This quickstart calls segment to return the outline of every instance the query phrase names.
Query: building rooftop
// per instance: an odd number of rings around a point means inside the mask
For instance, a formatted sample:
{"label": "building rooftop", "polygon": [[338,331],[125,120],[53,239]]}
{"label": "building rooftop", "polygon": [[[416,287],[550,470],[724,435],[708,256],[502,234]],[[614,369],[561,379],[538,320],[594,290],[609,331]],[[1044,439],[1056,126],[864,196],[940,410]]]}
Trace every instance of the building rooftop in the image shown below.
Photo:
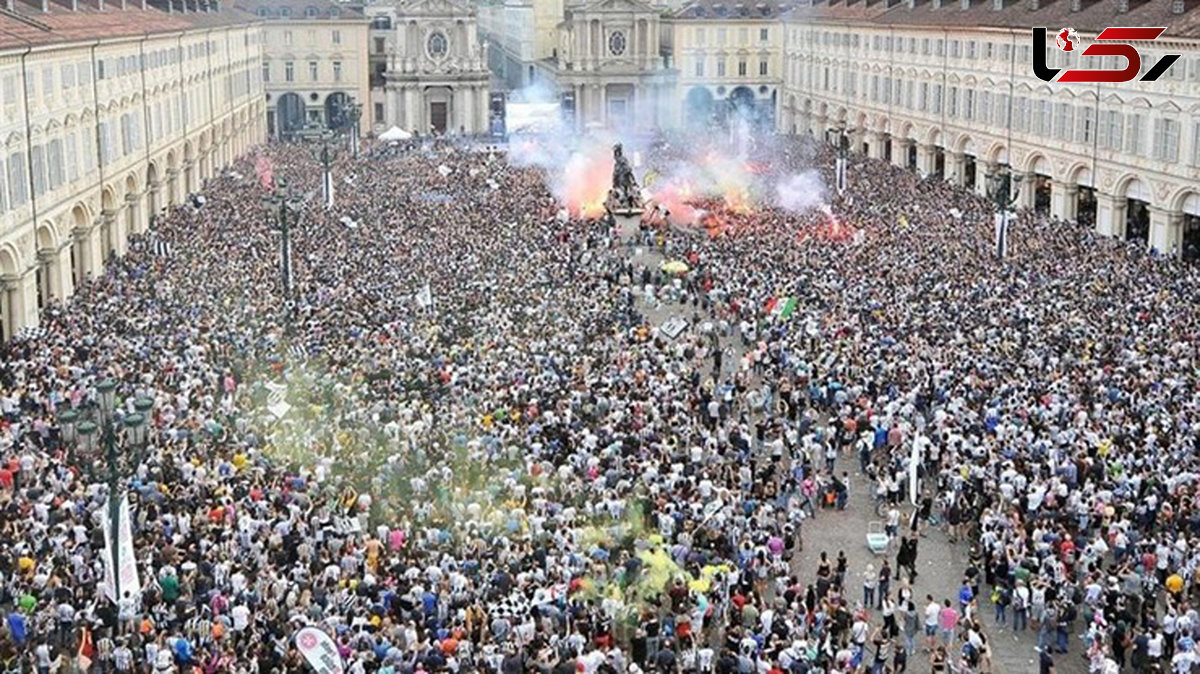
{"label": "building rooftop", "polygon": [[263,20],[335,20],[360,21],[366,17],[360,5],[350,5],[328,0],[237,0],[237,6]]}
{"label": "building rooftop", "polygon": [[793,8],[791,3],[774,0],[691,0],[671,15],[679,19],[743,20],[769,20],[778,18]]}
{"label": "building rooftop", "polygon": [[68,0],[7,0],[0,8],[0,50],[20,49],[48,44],[139,36],[249,23],[254,21],[254,16],[233,7],[195,0],[173,0],[171,12],[166,10],[166,0],[156,0],[143,6],[140,0],[127,0],[123,10],[121,0],[78,0],[74,5]]}
{"label": "building rooftop", "polygon": [[897,5],[895,0],[820,0],[809,6],[806,0],[801,0],[785,17],[789,20],[802,21],[815,20],[859,22],[939,28],[969,28],[986,27],[1027,30],[1041,26],[1054,30],[1069,26],[1086,33],[1096,33],[1108,26],[1166,26],[1166,36],[1200,38],[1200,0],[971,0],[964,6],[962,0],[943,0],[939,6],[932,0],[901,0]]}

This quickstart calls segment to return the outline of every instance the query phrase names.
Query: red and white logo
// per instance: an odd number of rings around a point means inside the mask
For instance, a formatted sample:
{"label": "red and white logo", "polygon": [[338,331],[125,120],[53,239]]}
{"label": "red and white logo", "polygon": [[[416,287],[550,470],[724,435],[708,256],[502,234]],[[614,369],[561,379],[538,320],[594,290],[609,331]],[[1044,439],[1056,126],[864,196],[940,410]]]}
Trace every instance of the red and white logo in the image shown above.
{"label": "red and white logo", "polygon": [[1069,52],[1074,51],[1074,45],[1078,40],[1075,28],[1064,28],[1057,34],[1056,41],[1057,48],[1065,52]]}

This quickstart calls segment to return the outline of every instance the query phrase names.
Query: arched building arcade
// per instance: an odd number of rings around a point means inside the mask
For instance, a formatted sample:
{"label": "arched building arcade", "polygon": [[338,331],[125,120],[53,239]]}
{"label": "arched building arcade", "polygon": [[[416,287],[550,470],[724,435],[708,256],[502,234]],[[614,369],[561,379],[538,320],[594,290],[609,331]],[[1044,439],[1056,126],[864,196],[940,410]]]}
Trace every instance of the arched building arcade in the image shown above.
{"label": "arched building arcade", "polygon": [[[824,1],[805,6],[796,19],[784,19],[783,86],[779,131],[812,134],[819,138],[840,127],[848,129],[853,150],[988,194],[987,175],[1004,165],[1020,178],[1019,205],[1054,219],[1092,223],[1100,234],[1142,242],[1160,254],[1200,258],[1200,36],[1190,4],[1165,0],[1143,3],[1102,0],[1074,8],[1061,2],[1037,12],[1027,3],[996,3],[976,0],[849,4]],[[1144,69],[1164,52],[1183,55],[1158,81],[1094,85],[1046,84],[1031,73],[1031,27],[1048,22],[1074,25],[1085,44],[1107,25],[1166,25],[1168,32],[1151,46],[1141,47]],[[1057,50],[1051,38],[1045,46],[1049,67],[1072,67],[1077,56]]]}
{"label": "arched building arcade", "polygon": [[[50,28],[36,46],[0,30],[0,92],[23,92],[18,96],[0,97],[0,339],[37,324],[40,310],[70,297],[77,286],[102,272],[104,260],[127,252],[131,236],[146,233],[155,214],[182,203],[231,162],[265,140],[265,107],[260,77],[262,57],[260,30],[251,16],[237,10],[194,7],[171,13],[152,7],[112,6],[102,34],[83,40],[94,21],[87,13],[52,4],[50,10],[16,2],[15,13],[35,12],[37,20]],[[21,19],[0,15],[0,27]],[[59,37],[58,30],[73,36],[69,42]]]}

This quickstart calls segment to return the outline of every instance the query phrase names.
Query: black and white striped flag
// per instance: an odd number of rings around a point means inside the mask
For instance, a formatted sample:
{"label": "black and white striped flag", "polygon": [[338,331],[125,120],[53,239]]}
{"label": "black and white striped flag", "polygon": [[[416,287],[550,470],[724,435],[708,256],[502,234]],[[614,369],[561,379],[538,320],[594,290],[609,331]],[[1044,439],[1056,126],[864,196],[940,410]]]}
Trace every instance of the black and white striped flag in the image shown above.
{"label": "black and white striped flag", "polygon": [[301,360],[306,359],[307,353],[303,346],[298,344],[292,344],[288,346],[288,353],[294,358]]}
{"label": "black and white striped flag", "polygon": [[21,328],[16,335],[16,339],[29,341],[38,340],[44,337],[48,334],[45,328],[38,326],[26,326]]}
{"label": "black and white striped flag", "polygon": [[172,246],[169,242],[156,238],[153,242],[153,250],[155,256],[162,257],[172,257]]}

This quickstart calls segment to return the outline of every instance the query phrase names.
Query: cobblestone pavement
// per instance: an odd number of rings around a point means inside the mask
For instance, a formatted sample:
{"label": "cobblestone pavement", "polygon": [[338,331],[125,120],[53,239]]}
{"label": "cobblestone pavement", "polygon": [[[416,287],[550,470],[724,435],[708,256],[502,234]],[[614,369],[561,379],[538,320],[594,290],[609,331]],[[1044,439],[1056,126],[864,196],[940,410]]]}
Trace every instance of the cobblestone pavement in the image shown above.
{"label": "cobblestone pavement", "polygon": [[[794,560],[793,570],[805,584],[814,581],[820,552],[825,550],[832,561],[840,550],[844,550],[848,559],[846,594],[853,602],[862,600],[861,577],[869,563],[879,568],[883,558],[871,553],[866,544],[866,534],[870,521],[880,519],[874,514],[865,477],[857,470],[857,461],[849,456],[839,457],[838,466],[851,471],[851,495],[846,510],[840,512],[831,510],[818,512],[815,519],[805,521],[802,534],[803,548]],[[941,531],[929,527],[920,539],[918,550],[918,577],[914,585],[915,603],[920,614],[927,603],[926,595],[931,595],[938,601],[948,598],[955,602],[968,559],[968,547],[962,543],[951,544]],[[1037,633],[1033,631],[1017,633],[995,624],[993,609],[986,596],[980,602],[984,628],[992,648],[992,671],[997,674],[1038,672]],[[1073,635],[1070,654],[1055,656],[1057,674],[1083,674],[1087,669],[1080,640]],[[639,292],[638,308],[654,326],[673,316],[690,316],[690,306],[686,311],[678,305],[651,306],[642,300]],[[629,250],[634,266],[656,269],[663,259],[662,255],[651,247],[637,246]],[[922,639],[919,633],[916,651],[910,658],[908,671],[922,674],[929,671],[928,655],[921,650]],[[726,371],[732,371],[740,357],[739,339],[722,339],[727,351]],[[873,624],[883,623],[878,615],[873,615]],[[894,544],[890,559],[895,569]],[[905,511],[902,520],[906,522],[909,511]]]}

